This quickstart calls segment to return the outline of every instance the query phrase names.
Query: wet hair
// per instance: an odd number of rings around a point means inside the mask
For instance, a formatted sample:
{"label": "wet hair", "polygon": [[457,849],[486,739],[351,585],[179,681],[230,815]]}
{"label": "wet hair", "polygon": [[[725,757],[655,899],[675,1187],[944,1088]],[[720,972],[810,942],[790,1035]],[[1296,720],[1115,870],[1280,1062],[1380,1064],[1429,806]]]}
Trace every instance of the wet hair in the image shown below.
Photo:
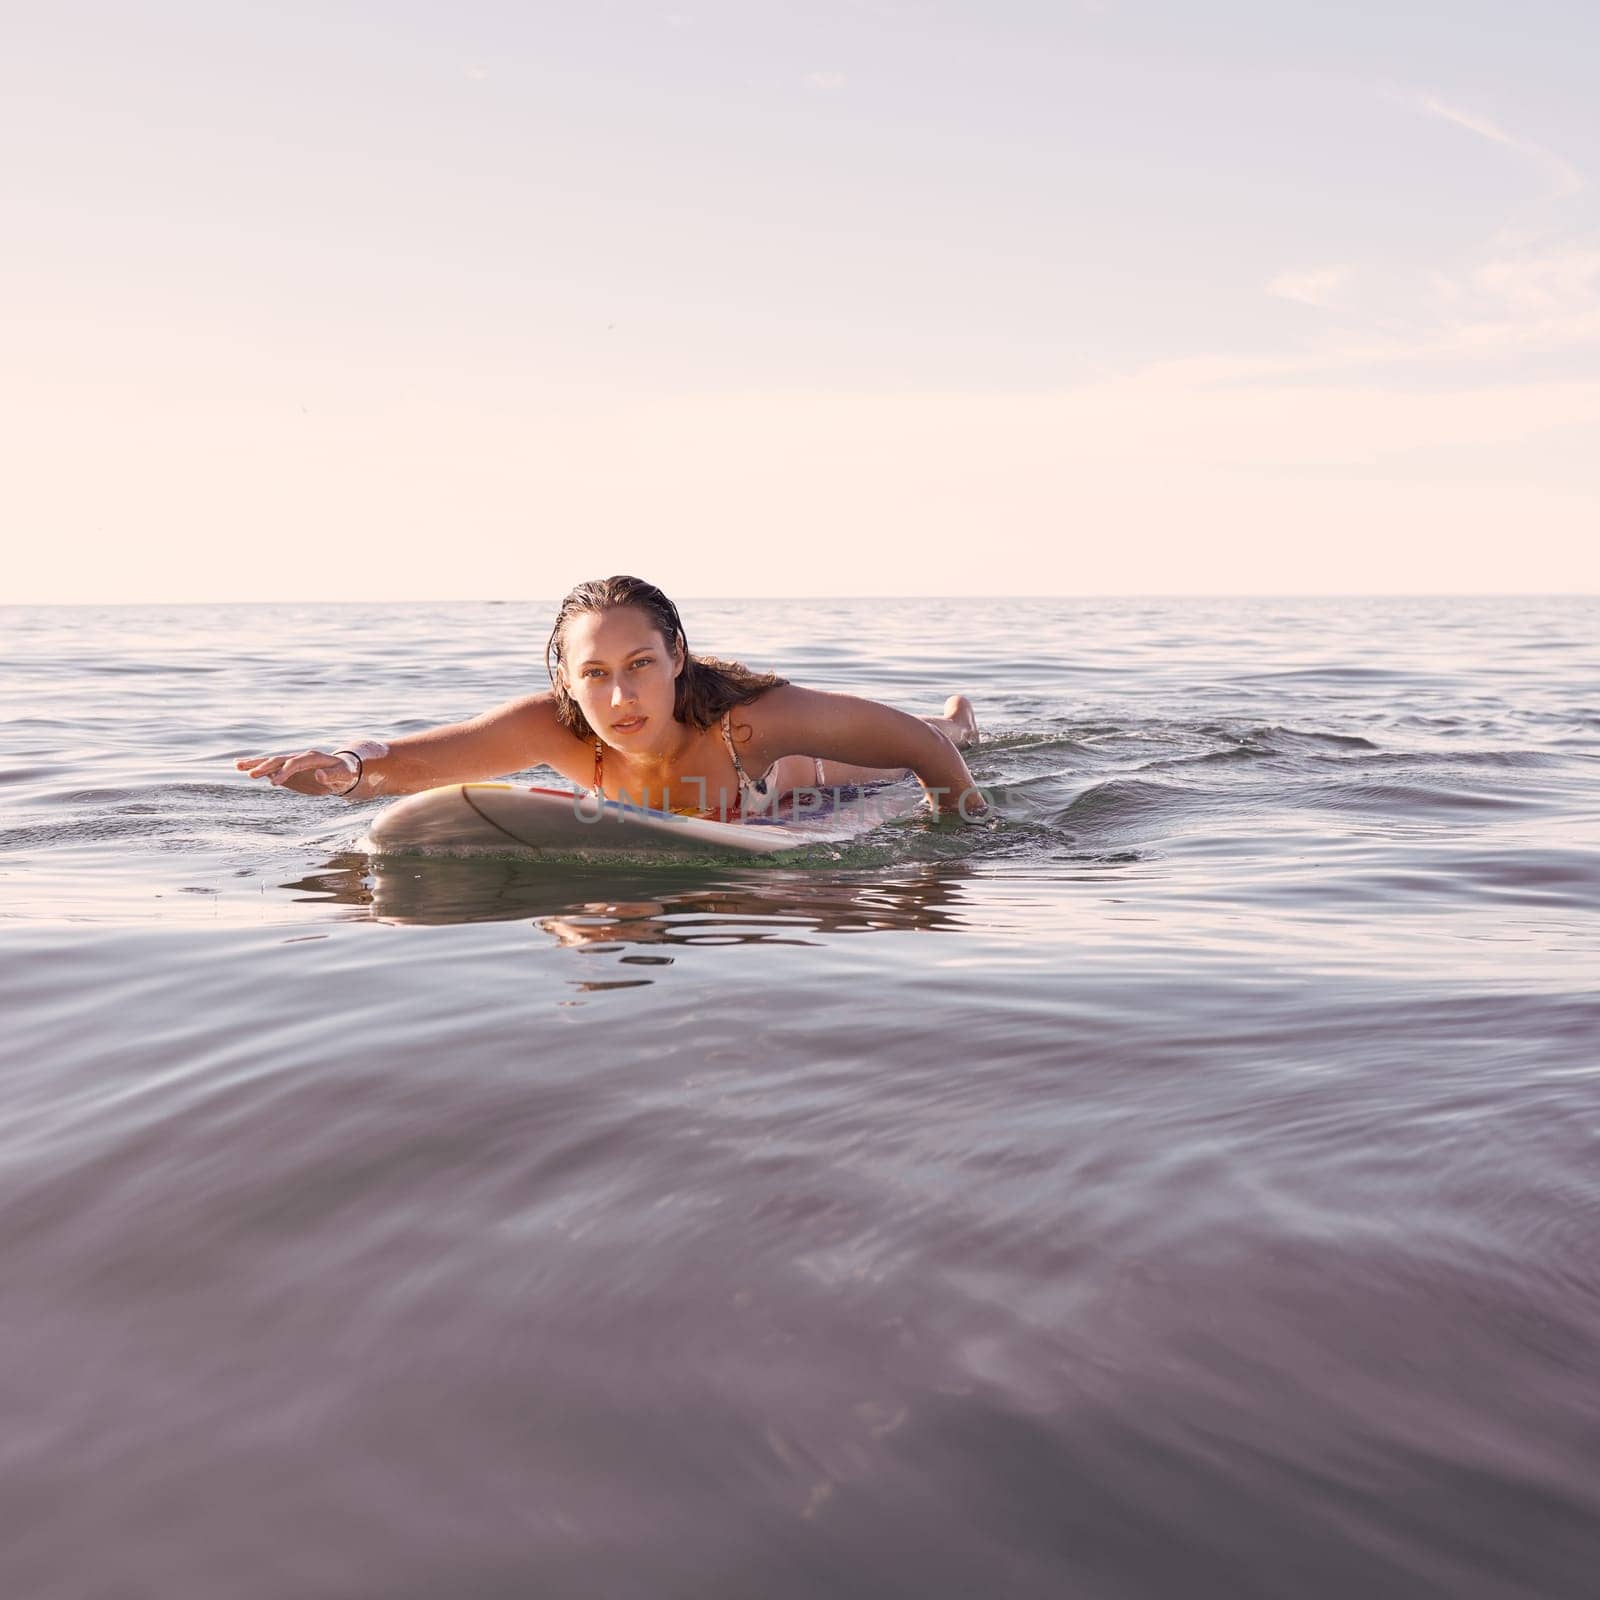
{"label": "wet hair", "polygon": [[597,736],[562,679],[564,629],[570,618],[583,613],[601,613],[626,607],[638,608],[665,640],[669,654],[681,641],[686,659],[677,677],[673,715],[677,721],[707,729],[733,706],[749,704],[769,690],[786,685],[787,680],[769,673],[758,673],[740,663],[692,653],[688,648],[686,635],[676,606],[659,588],[635,577],[621,575],[579,584],[562,600],[546,648],[546,664],[554,693],[558,721],[586,742]]}

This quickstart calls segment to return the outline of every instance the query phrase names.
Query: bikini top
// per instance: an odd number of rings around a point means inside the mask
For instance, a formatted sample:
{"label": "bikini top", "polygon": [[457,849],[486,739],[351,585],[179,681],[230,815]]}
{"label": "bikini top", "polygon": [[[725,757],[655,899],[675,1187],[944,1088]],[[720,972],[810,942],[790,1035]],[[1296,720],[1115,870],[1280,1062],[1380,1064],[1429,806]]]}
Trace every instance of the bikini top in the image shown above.
{"label": "bikini top", "polygon": [[[721,736],[730,756],[734,768],[739,790],[739,810],[763,810],[767,802],[767,782],[777,763],[769,767],[759,780],[752,780],[744,769],[733,741],[730,724],[731,711],[723,714],[720,723]],[[595,761],[592,788],[595,799],[604,800],[602,781],[604,744],[600,738],[595,738]],[[702,815],[698,807],[673,808],[677,814]]]}

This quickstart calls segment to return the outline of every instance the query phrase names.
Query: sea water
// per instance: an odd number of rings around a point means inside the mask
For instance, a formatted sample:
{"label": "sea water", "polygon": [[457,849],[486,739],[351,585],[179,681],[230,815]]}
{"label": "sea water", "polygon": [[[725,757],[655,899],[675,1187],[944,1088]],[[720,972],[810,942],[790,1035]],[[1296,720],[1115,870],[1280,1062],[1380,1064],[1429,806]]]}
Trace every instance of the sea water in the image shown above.
{"label": "sea water", "polygon": [[298,796],[235,775],[233,757],[449,723],[541,686],[550,604],[0,610],[0,1086],[0,1592],[13,1597],[371,1597],[1318,1596],[1591,1596],[1600,1564],[1600,610],[1594,599],[689,601],[691,646],[926,713],[956,690],[974,697],[985,738],[969,757],[998,817],[976,829],[915,818],[797,861],[631,865],[362,855],[371,806]]}

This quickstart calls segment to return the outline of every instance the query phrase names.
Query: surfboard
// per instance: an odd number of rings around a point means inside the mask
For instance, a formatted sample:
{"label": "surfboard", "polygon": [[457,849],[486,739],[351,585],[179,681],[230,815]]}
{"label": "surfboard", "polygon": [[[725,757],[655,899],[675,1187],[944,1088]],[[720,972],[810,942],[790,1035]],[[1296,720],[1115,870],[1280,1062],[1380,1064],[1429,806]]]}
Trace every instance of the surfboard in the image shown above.
{"label": "surfboard", "polygon": [[451,784],[397,799],[374,819],[363,842],[374,854],[427,851],[451,853],[525,851],[555,854],[702,855],[713,852],[759,856],[852,839],[885,822],[914,814],[921,806],[920,786],[906,780],[867,789],[801,791],[776,801],[772,816],[729,821],[672,814],[565,790],[497,783]]}

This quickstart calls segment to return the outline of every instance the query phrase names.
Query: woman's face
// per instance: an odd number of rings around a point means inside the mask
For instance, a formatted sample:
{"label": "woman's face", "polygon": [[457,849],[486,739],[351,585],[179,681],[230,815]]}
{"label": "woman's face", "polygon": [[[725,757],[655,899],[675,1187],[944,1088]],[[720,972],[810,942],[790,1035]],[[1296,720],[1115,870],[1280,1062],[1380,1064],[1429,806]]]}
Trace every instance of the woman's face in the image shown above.
{"label": "woman's face", "polygon": [[684,663],[682,646],[669,650],[659,628],[645,611],[629,605],[598,613],[582,612],[568,621],[562,633],[562,670],[567,688],[593,729],[606,744],[625,750],[646,751],[670,742],[676,726],[673,716],[676,679]]}

